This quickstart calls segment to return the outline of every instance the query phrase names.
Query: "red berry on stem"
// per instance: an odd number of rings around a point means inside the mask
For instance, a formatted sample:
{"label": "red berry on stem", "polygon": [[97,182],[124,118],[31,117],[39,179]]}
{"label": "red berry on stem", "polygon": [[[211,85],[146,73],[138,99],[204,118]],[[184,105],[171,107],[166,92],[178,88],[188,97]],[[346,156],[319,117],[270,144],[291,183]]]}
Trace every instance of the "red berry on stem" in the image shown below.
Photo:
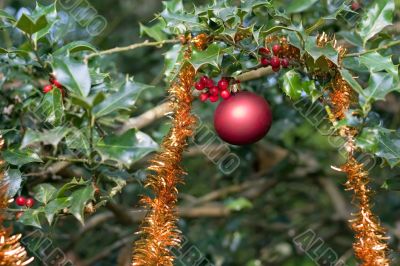
{"label": "red berry on stem", "polygon": [[199,82],[202,83],[205,87],[207,85],[208,77],[207,76],[203,76],[201,77]]}
{"label": "red berry on stem", "polygon": [[22,196],[18,196],[15,201],[15,203],[19,206],[24,206],[26,203],[26,198]]}
{"label": "red berry on stem", "polygon": [[25,206],[29,208],[33,207],[35,203],[35,200],[32,198],[30,198],[26,200]]}
{"label": "red berry on stem", "polygon": [[288,68],[289,64],[289,60],[287,58],[283,58],[282,60],[281,58],[281,64],[283,68]]}
{"label": "red berry on stem", "polygon": [[270,62],[271,67],[272,65],[272,68],[276,68],[280,67],[280,61],[279,57],[276,56],[272,57],[272,58]]}
{"label": "red berry on stem", "polygon": [[43,93],[47,94],[48,93],[53,90],[53,85],[47,85],[43,87]]}
{"label": "red berry on stem", "polygon": [[359,9],[360,9],[360,3],[358,1],[354,1],[353,3],[352,1],[351,8],[354,12],[355,11]]}
{"label": "red berry on stem", "polygon": [[272,50],[274,54],[274,55],[278,55],[281,49],[281,46],[279,44],[275,44],[272,49]]}
{"label": "red berry on stem", "polygon": [[260,48],[259,49],[259,54],[269,54],[270,52],[270,50],[266,47],[262,47]]}
{"label": "red berry on stem", "polygon": [[219,90],[218,87],[214,86],[209,89],[209,93],[212,95],[218,95]]}
{"label": "red berry on stem", "polygon": [[209,98],[210,102],[214,102],[218,101],[219,97],[218,95],[211,95]]}
{"label": "red berry on stem", "polygon": [[201,91],[202,90],[205,88],[204,83],[201,82],[197,82],[196,81],[195,86],[196,89]]}
{"label": "red berry on stem", "polygon": [[56,79],[54,79],[53,82],[54,86],[55,86],[60,89],[64,88],[63,87],[61,83],[58,83],[60,82]]}
{"label": "red berry on stem", "polygon": [[253,143],[263,138],[270,128],[272,123],[272,113],[268,103],[265,99],[253,93],[245,91],[242,91],[232,96],[227,100],[221,102],[218,106],[214,114],[214,126],[219,136],[228,143],[236,145],[244,145]]}
{"label": "red berry on stem", "polygon": [[209,98],[209,94],[207,93],[202,93],[199,97],[200,101],[204,102]]}
{"label": "red berry on stem", "polygon": [[223,78],[218,82],[218,86],[220,90],[224,90],[228,89],[229,85],[229,81]]}
{"label": "red berry on stem", "polygon": [[214,81],[210,78],[208,78],[206,84],[206,86],[204,87],[211,88],[214,86]]}
{"label": "red berry on stem", "polygon": [[221,98],[225,99],[225,100],[231,97],[229,96],[231,95],[229,91],[228,90],[224,90],[220,92]]}
{"label": "red berry on stem", "polygon": [[261,58],[261,61],[260,61],[263,66],[268,66],[270,63],[269,59],[265,58]]}
{"label": "red berry on stem", "polygon": [[278,72],[280,70],[280,66],[276,67],[272,67],[272,69],[274,72]]}

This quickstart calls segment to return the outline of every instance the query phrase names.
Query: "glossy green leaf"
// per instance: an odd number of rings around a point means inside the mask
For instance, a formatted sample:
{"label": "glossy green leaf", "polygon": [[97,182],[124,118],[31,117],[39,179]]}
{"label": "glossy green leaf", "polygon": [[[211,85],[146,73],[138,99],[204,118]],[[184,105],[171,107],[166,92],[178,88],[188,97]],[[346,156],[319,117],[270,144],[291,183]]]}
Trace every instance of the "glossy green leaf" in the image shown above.
{"label": "glossy green leaf", "polygon": [[210,65],[214,66],[218,68],[221,63],[222,58],[221,53],[221,48],[216,44],[214,43],[210,45],[203,51],[202,51],[195,49],[193,51],[191,59],[189,61],[193,66],[196,70],[203,66],[204,65]]}
{"label": "glossy green leaf", "polygon": [[144,34],[152,38],[157,41],[162,41],[167,39],[168,38],[164,31],[166,27],[166,25],[165,21],[161,20],[159,20],[156,24],[149,27],[146,26],[140,23],[140,33],[143,37]]}
{"label": "glossy green leaf", "polygon": [[356,81],[352,74],[346,69],[341,69],[340,71],[344,80],[351,86],[353,90],[357,92],[358,94],[362,94],[363,93],[363,89],[360,84]]}
{"label": "glossy green leaf", "polygon": [[74,191],[71,195],[70,198],[70,205],[69,212],[79,221],[83,224],[84,222],[84,210],[86,205],[89,201],[94,199],[94,193],[95,193],[94,189],[92,185],[88,185],[84,187]]}
{"label": "glossy green leaf", "polygon": [[322,57],[325,57],[337,65],[338,63],[338,53],[329,42],[325,47],[321,47],[317,46],[317,42],[316,37],[312,36],[309,37],[305,39],[305,50],[314,60],[315,61]]}
{"label": "glossy green leaf", "polygon": [[301,82],[301,77],[299,73],[294,70],[291,70],[287,72],[282,76],[282,88],[286,95],[287,95],[293,100],[297,100],[301,97],[302,87]]}
{"label": "glossy green leaf", "polygon": [[22,215],[18,221],[23,224],[29,226],[33,226],[38,228],[42,228],[40,220],[40,217],[43,213],[43,208],[41,207],[37,209],[29,209],[25,210],[23,215]]}
{"label": "glossy green leaf", "polygon": [[388,73],[383,73],[379,72],[377,73],[371,73],[371,75],[368,83],[368,87],[363,90],[362,93],[365,99],[365,102],[372,102],[378,100],[384,100],[386,95],[391,92],[396,90],[400,92],[400,87],[396,86],[397,84],[394,83],[393,76]]}
{"label": "glossy green leaf", "polygon": [[81,178],[80,179],[74,178],[70,181],[70,182],[65,184],[58,190],[57,197],[58,198],[62,197],[66,197],[68,193],[69,192],[74,189],[79,188],[79,187],[88,185],[89,182]]}
{"label": "glossy green leaf", "polygon": [[61,198],[57,198],[49,202],[44,208],[44,213],[49,224],[51,225],[53,221],[56,214],[62,210],[66,208],[70,207],[71,202],[71,198],[69,197],[63,197]]}
{"label": "glossy green leaf", "polygon": [[290,4],[286,4],[287,7],[286,10],[289,13],[297,13],[302,12],[308,9],[314,5],[317,1],[318,0],[292,0]]}
{"label": "glossy green leaf", "polygon": [[31,35],[45,28],[48,24],[48,22],[45,15],[40,16],[37,20],[35,20],[30,16],[24,13],[23,13],[16,23],[16,27],[28,34]]}
{"label": "glossy green leaf", "polygon": [[17,21],[16,20],[13,16],[9,14],[5,11],[4,10],[0,10],[0,18],[4,18],[13,22]]}
{"label": "glossy green leaf", "polygon": [[42,142],[47,145],[51,145],[55,148],[61,140],[65,137],[65,135],[69,133],[69,129],[67,128],[61,127],[57,127],[50,130],[46,130],[42,132],[37,131],[30,129],[29,129],[25,132],[24,137],[21,144],[21,149],[25,148],[33,144],[39,143]]}
{"label": "glossy green leaf", "polygon": [[12,165],[20,166],[31,163],[38,162],[43,162],[40,158],[38,154],[28,150],[18,150],[10,149],[2,152],[2,155],[5,161]]}
{"label": "glossy green leaf", "polygon": [[91,44],[85,41],[75,41],[70,43],[60,48],[53,53],[54,56],[68,55],[69,54],[84,51],[97,52],[97,49]]}
{"label": "glossy green leaf", "polygon": [[96,117],[100,117],[104,116],[121,109],[127,109],[132,108],[140,95],[144,90],[153,87],[148,85],[139,83],[129,80],[127,80],[120,88],[118,91],[106,97],[105,100],[98,105],[93,108],[93,112]]}
{"label": "glossy green leaf", "polygon": [[52,185],[50,184],[44,183],[39,185],[38,185],[33,188],[34,196],[35,199],[44,204],[46,204],[50,201],[53,200],[57,193],[57,189]]}
{"label": "glossy green leaf", "polygon": [[130,130],[119,136],[115,135],[111,135],[100,141],[96,145],[96,149],[100,154],[103,160],[113,160],[119,163],[128,167],[148,154],[158,149],[157,143],[152,140],[149,136],[142,132],[134,130]]}
{"label": "glossy green leaf", "polygon": [[14,197],[21,188],[22,178],[22,173],[17,169],[8,169],[5,173],[4,179],[0,182],[7,184],[7,192],[9,197],[12,198]]}
{"label": "glossy green leaf", "polygon": [[53,58],[53,68],[56,76],[59,82],[64,86],[71,92],[77,95],[85,98],[89,95],[91,86],[91,82],[89,70],[87,65],[82,62],[76,61],[70,58]]}
{"label": "glossy green leaf", "polygon": [[359,57],[360,62],[364,65],[369,68],[371,72],[374,72],[385,71],[391,75],[395,78],[398,79],[399,75],[398,70],[398,66],[395,66],[392,61],[391,56],[384,56],[376,52],[374,52],[370,53],[364,54]]}
{"label": "glossy green leaf", "polygon": [[357,137],[357,146],[363,150],[370,153],[374,154],[379,157],[383,158],[392,168],[400,164],[400,133],[395,131],[390,130],[380,127],[375,128],[364,128],[360,136]]}
{"label": "glossy green leaf", "polygon": [[366,42],[378,33],[385,27],[392,24],[394,9],[395,9],[394,0],[377,0],[372,2],[372,6],[366,9],[366,11],[360,23],[359,34],[363,40],[363,44],[365,47]]}
{"label": "glossy green leaf", "polygon": [[39,116],[42,120],[47,122],[55,126],[58,126],[62,124],[64,116],[64,107],[62,97],[62,95],[59,89],[53,89],[53,90],[46,94],[35,112],[37,116]]}

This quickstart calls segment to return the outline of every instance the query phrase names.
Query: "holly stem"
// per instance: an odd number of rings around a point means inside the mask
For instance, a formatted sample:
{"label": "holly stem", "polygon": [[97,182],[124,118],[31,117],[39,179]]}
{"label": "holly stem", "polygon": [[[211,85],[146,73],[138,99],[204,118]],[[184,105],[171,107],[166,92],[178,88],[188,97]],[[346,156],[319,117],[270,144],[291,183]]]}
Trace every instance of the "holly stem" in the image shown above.
{"label": "holly stem", "polygon": [[173,39],[171,40],[166,40],[154,42],[150,42],[147,40],[142,43],[137,43],[124,47],[116,47],[111,49],[93,53],[90,54],[85,57],[85,62],[94,57],[116,53],[133,50],[138,48],[152,46],[158,46],[160,47],[168,43],[176,43],[180,41],[177,39]]}
{"label": "holly stem", "polygon": [[368,50],[361,52],[348,54],[344,57],[354,57],[363,55],[369,53],[376,52],[382,50],[387,49],[393,46],[400,45],[400,40],[396,40],[396,41],[391,42],[387,44],[377,48]]}

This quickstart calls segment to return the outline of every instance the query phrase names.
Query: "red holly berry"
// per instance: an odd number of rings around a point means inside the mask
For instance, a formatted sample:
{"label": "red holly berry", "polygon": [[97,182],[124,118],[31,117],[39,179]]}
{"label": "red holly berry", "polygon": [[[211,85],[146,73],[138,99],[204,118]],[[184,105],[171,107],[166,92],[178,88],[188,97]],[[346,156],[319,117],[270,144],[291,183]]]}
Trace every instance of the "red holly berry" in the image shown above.
{"label": "red holly berry", "polygon": [[229,86],[229,81],[227,79],[223,78],[218,82],[218,86],[220,90],[227,90]]}
{"label": "red holly berry", "polygon": [[281,49],[281,46],[279,44],[275,44],[272,49],[274,55],[278,55]]}
{"label": "red holly berry", "polygon": [[268,66],[270,64],[270,60],[266,58],[261,58],[261,61],[260,61],[263,66]]}
{"label": "red holly berry", "polygon": [[63,87],[61,83],[58,83],[60,82],[56,79],[53,80],[53,85],[60,89],[64,88]]}
{"label": "red holly berry", "polygon": [[222,98],[226,100],[226,99],[230,98],[230,92],[227,90],[223,90],[220,92],[221,98]]}
{"label": "red holly berry", "polygon": [[195,88],[198,90],[200,90],[200,91],[204,89],[205,87],[204,83],[200,82],[196,82],[195,84]]}
{"label": "red holly berry", "polygon": [[209,91],[210,95],[214,96],[212,95],[218,95],[219,90],[217,86],[214,86],[210,88]]}
{"label": "red holly berry", "polygon": [[201,77],[199,82],[203,84],[204,86],[205,87],[206,87],[208,79],[210,79],[206,76],[203,76]]}
{"label": "red holly berry", "polygon": [[272,67],[272,69],[274,72],[278,72],[280,70],[280,66],[276,67]]}
{"label": "red holly berry", "polygon": [[272,57],[272,58],[270,62],[271,67],[272,65],[272,68],[276,68],[280,67],[280,61],[279,57],[276,56]]}
{"label": "red holly berry", "polygon": [[210,78],[208,78],[205,86],[206,87],[210,89],[211,88],[214,86],[214,81]]}
{"label": "red holly berry", "polygon": [[287,58],[283,58],[282,60],[281,58],[281,64],[283,68],[288,68],[289,64],[289,60]]}
{"label": "red holly berry", "polygon": [[29,208],[33,207],[35,203],[35,200],[32,198],[28,198],[26,201],[25,206]]}
{"label": "red holly berry", "polygon": [[210,102],[214,102],[218,101],[219,97],[218,95],[211,95],[209,98]]}
{"label": "red holly berry", "polygon": [[15,203],[19,206],[24,206],[26,203],[26,198],[22,196],[18,196],[15,201]]}
{"label": "red holly berry", "polygon": [[204,102],[209,98],[209,94],[207,93],[201,93],[199,97],[200,101]]}
{"label": "red holly berry", "polygon": [[353,3],[352,1],[351,8],[353,11],[358,11],[356,10],[360,9],[360,3],[358,1],[354,1]]}
{"label": "red holly berry", "polygon": [[263,47],[259,48],[259,54],[265,54],[263,55],[268,54],[270,53],[270,50],[266,47]]}
{"label": "red holly berry", "polygon": [[47,85],[43,87],[43,93],[47,94],[48,93],[53,90],[53,85]]}

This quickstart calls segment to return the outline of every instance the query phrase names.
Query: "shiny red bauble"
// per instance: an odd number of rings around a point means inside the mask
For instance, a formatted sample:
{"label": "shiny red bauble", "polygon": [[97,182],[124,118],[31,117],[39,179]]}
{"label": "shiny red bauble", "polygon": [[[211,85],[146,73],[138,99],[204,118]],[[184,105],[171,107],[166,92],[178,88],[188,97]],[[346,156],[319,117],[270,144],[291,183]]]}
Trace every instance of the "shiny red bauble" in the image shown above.
{"label": "shiny red bauble", "polygon": [[220,103],[217,108],[214,115],[214,126],[217,133],[224,141],[234,145],[246,145],[256,142],[265,136],[271,127],[272,121],[272,113],[268,103],[265,99],[251,92],[243,91],[233,95],[228,99]]}

